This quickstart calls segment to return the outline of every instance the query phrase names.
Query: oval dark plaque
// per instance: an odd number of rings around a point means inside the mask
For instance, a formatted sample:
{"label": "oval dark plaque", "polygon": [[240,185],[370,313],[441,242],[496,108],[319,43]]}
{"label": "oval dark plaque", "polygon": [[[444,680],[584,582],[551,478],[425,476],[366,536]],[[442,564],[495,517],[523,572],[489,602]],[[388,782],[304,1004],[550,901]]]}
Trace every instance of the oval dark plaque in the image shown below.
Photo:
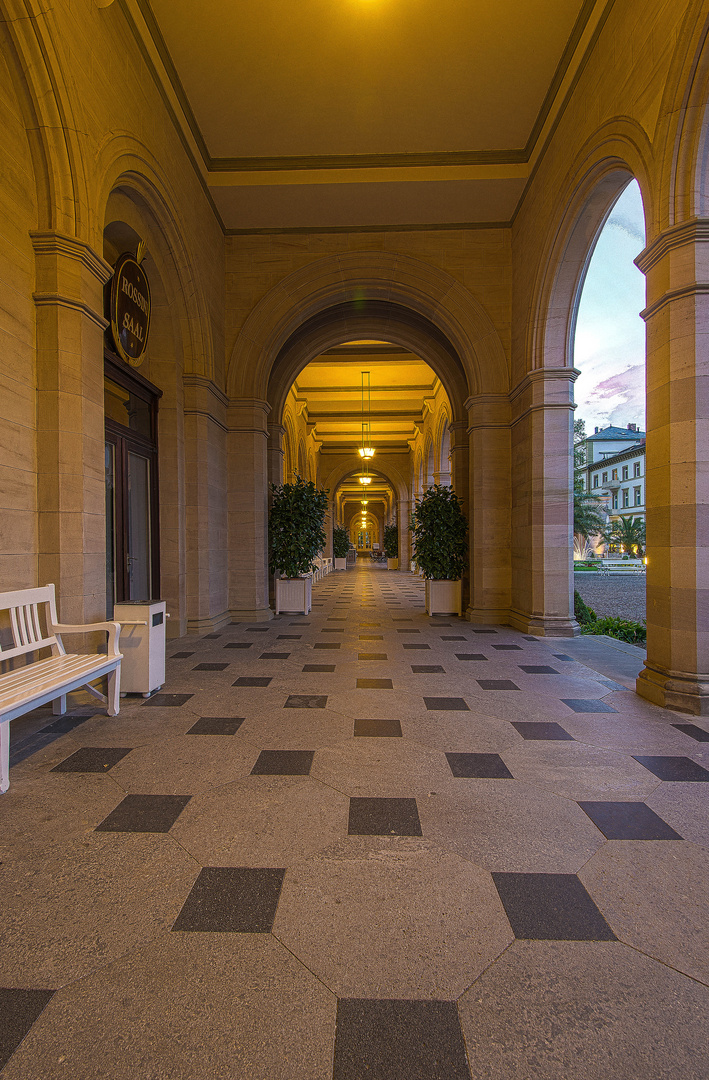
{"label": "oval dark plaque", "polygon": [[111,286],[111,323],[114,342],[118,353],[130,366],[138,366],[142,361],[146,348],[150,321],[151,303],[149,283],[142,268],[133,255],[125,252],[117,261]]}

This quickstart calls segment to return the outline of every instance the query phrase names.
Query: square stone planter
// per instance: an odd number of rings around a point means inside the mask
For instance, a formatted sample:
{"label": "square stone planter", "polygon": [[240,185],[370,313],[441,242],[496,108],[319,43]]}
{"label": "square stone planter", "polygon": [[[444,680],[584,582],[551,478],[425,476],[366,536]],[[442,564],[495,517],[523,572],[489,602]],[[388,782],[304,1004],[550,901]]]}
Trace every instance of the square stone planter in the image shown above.
{"label": "square stone planter", "polygon": [[312,575],[293,579],[283,578],[277,578],[275,582],[275,614],[283,612],[309,614],[312,604]]}
{"label": "square stone planter", "polygon": [[428,615],[441,614],[453,614],[462,615],[462,580],[426,579],[425,584],[425,601],[426,611]]}
{"label": "square stone planter", "polygon": [[335,557],[333,561],[335,570],[346,570],[347,558],[345,557],[341,558]]}
{"label": "square stone planter", "polygon": [[387,568],[390,570],[398,570],[399,562],[398,557],[393,559],[387,559]]}

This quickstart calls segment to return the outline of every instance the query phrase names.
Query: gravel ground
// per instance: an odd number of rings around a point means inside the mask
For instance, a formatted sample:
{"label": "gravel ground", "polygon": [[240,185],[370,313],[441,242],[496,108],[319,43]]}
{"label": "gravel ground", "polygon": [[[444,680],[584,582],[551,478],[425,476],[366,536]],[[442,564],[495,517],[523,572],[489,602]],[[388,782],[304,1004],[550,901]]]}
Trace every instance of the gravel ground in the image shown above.
{"label": "gravel ground", "polygon": [[611,572],[608,577],[589,573],[574,573],[574,586],[588,606],[592,608],[599,617],[608,616],[617,616],[639,622],[644,621],[646,614],[646,585],[645,576],[640,574],[620,574],[616,576]]}

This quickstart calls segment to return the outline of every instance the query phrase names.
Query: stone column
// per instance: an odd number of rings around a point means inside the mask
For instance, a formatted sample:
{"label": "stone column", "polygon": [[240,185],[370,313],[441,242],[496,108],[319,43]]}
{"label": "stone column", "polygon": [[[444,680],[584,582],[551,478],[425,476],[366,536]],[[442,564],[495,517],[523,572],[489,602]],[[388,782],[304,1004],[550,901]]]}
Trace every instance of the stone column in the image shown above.
{"label": "stone column", "polygon": [[228,410],[227,463],[228,534],[229,538],[229,585],[230,613],[233,621],[267,621],[273,616],[268,602],[268,555],[267,551],[268,529],[268,432],[267,419],[270,408],[267,402],[254,399],[235,399],[230,402]]}
{"label": "stone column", "polygon": [[411,567],[411,534],[409,530],[411,510],[414,504],[411,500],[399,500],[398,507],[399,552],[399,569],[403,571],[410,571]]}
{"label": "stone column", "polygon": [[[508,621],[510,604],[510,447],[509,401],[506,395],[480,395],[465,402],[469,413],[468,435],[469,439],[469,553],[470,575],[468,620],[477,623],[504,623]],[[451,428],[452,457],[455,471],[458,467],[463,432],[456,423]],[[457,475],[455,487],[458,493]]]}
{"label": "stone column", "polygon": [[268,479],[269,501],[270,505],[270,484],[281,486],[284,482],[284,452],[283,441],[286,431],[284,426],[276,422],[269,422],[267,426],[268,434]]}
{"label": "stone column", "polygon": [[648,305],[643,314],[647,329],[647,445],[646,460],[647,598],[647,660],[637,682],[637,693],[656,704],[697,715],[709,715],[709,392],[709,220],[694,220],[667,229],[635,260],[646,275]]}
{"label": "stone column", "polygon": [[578,625],[574,619],[572,558],[573,554],[573,462],[572,441],[573,419],[573,383],[579,372],[569,368],[540,368],[527,374],[510,395],[512,414],[511,445],[512,517],[512,593],[511,624],[527,633],[545,637],[570,637],[578,633]]}
{"label": "stone column", "polygon": [[103,384],[103,334],[108,324],[103,316],[103,287],[112,275],[112,267],[84,242],[56,232],[32,233],[36,269],[37,421],[38,499],[38,584],[55,583],[60,620],[69,623],[84,623],[105,618],[106,582],[104,389]]}
{"label": "stone column", "polygon": [[433,473],[433,481],[435,485],[450,487],[451,485],[451,472],[447,471],[439,471]]}

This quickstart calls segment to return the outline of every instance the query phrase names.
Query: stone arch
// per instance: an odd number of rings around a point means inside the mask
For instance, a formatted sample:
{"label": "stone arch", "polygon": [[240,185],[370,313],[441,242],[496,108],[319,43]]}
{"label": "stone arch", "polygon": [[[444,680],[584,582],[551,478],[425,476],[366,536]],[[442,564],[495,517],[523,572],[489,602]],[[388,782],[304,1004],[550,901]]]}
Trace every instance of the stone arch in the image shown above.
{"label": "stone arch", "polygon": [[424,477],[424,489],[433,485],[434,481],[435,460],[434,447],[434,441],[430,432],[428,433],[426,440],[423,457]]}
{"label": "stone arch", "polygon": [[450,417],[447,409],[444,404],[441,408],[437,426],[436,447],[436,455],[439,472],[450,472]]}
{"label": "stone arch", "polygon": [[508,361],[498,335],[487,313],[468,291],[443,270],[408,256],[386,252],[356,252],[330,256],[292,273],[269,292],[248,316],[232,351],[227,380],[230,397],[268,400],[278,416],[285,396],[296,375],[312,357],[344,341],[363,336],[375,336],[410,349],[427,361],[442,380],[457,413],[470,393],[478,393],[483,386],[491,392],[504,392],[510,383]]}
{"label": "stone arch", "polygon": [[297,455],[297,473],[303,480],[307,479],[306,474],[306,453],[304,440],[301,438],[298,444]]}
{"label": "stone arch", "polygon": [[636,178],[640,187],[645,210],[646,230],[655,217],[655,198],[650,178],[653,174],[651,149],[646,133],[633,120],[615,120],[599,130],[583,148],[570,172],[565,196],[558,200],[562,210],[556,225],[547,230],[550,239],[540,258],[533,295],[531,316],[528,323],[527,355],[532,369],[572,367],[573,343],[580,292],[597,239],[617,199],[630,181]]}

